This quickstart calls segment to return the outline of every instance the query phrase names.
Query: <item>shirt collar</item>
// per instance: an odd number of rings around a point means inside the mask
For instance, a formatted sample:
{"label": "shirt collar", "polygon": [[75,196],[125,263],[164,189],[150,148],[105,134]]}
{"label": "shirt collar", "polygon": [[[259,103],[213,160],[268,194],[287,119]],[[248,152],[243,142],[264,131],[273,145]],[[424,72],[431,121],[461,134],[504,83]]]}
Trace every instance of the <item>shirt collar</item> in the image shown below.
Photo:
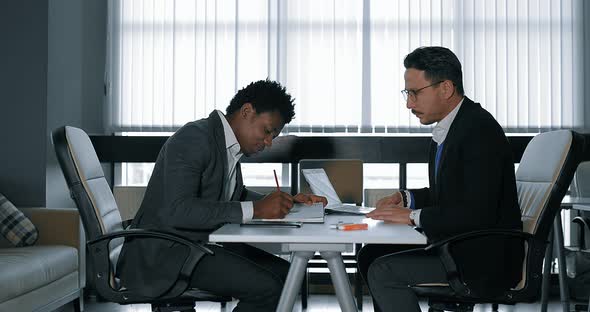
{"label": "shirt collar", "polygon": [[435,126],[432,131],[433,140],[439,145],[443,143],[454,120],[464,100],[464,97],[456,107]]}
{"label": "shirt collar", "polygon": [[240,152],[241,148],[234,133],[225,116],[220,110],[216,110],[221,120],[223,127],[225,139],[226,149],[236,158],[238,159],[244,154]]}

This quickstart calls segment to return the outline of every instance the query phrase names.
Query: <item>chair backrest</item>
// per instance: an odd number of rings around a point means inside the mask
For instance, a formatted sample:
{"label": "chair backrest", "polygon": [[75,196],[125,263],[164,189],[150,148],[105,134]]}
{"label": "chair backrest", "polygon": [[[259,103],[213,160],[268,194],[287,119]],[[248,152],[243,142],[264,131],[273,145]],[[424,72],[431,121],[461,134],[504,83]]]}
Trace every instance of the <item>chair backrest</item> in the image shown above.
{"label": "chair backrest", "polygon": [[324,169],[338,196],[343,203],[353,203],[357,205],[361,205],[363,201],[363,164],[361,160],[355,159],[302,159],[299,163],[299,191],[305,193],[312,193],[309,185],[301,173],[301,169],[313,169],[322,168]]}
{"label": "chair backrest", "polygon": [[[546,242],[557,213],[559,213],[561,203],[572,180],[575,171],[583,156],[584,144],[584,136],[568,130],[560,130],[538,134],[530,141],[525,150],[516,174],[517,189],[523,224],[523,231],[533,235],[538,242]],[[540,280],[541,265],[544,257],[543,251],[531,249],[539,247],[528,245],[526,251],[523,266],[523,277],[516,289],[523,289],[529,280],[537,280],[537,284],[527,288],[527,292],[535,293],[539,286]]]}
{"label": "chair backrest", "polygon": [[524,231],[543,239],[547,238],[556,215],[560,210],[560,205],[572,180],[575,171],[583,156],[584,142],[584,136],[568,130],[559,130],[538,134],[530,141],[525,150],[516,174],[516,179],[519,203],[521,210]]}
{"label": "chair backrest", "polygon": [[[53,131],[52,135],[53,143],[57,158],[65,178],[72,197],[78,208],[84,227],[88,241],[93,240],[102,235],[123,229],[121,217],[112,192],[105,178],[104,173],[89,137],[84,131],[78,128],[67,126],[63,126]],[[116,263],[116,258],[123,242],[122,238],[111,241],[109,246],[111,263]]]}
{"label": "chair backrest", "polygon": [[581,162],[578,166],[573,179],[571,191],[573,196],[582,197],[590,197],[590,164],[589,160],[584,162]]}

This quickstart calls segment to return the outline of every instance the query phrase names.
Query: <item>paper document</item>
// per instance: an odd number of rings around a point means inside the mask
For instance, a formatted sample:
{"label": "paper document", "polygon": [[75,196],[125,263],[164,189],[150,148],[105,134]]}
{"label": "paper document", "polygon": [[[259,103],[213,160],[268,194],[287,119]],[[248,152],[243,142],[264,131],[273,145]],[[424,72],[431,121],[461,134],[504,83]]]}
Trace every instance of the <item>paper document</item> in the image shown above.
{"label": "paper document", "polygon": [[317,169],[302,169],[302,173],[305,179],[309,184],[313,194],[327,197],[328,203],[325,209],[335,211],[363,215],[371,212],[375,208],[343,204],[339,198],[324,169],[321,168]]}
{"label": "paper document", "polygon": [[289,213],[284,218],[280,219],[252,219],[252,221],[279,222],[292,222],[315,223],[323,223],[325,211],[322,203],[316,203],[311,205],[307,205],[302,203],[295,203]]}

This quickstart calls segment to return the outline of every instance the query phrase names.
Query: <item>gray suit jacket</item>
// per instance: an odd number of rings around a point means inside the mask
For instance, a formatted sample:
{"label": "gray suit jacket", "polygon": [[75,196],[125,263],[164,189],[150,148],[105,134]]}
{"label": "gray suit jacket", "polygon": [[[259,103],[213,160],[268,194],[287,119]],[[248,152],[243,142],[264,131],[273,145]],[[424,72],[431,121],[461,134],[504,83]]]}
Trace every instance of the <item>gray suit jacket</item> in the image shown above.
{"label": "gray suit jacket", "polygon": [[[261,199],[262,195],[248,190],[244,187],[239,162],[237,166],[237,183],[230,202],[223,198],[228,165],[224,131],[219,115],[214,111],[207,118],[188,123],[169,138],[160,151],[141,206],[131,225],[132,228],[161,229],[171,229],[182,232],[184,236],[194,241],[207,242],[210,233],[226,223],[242,223],[242,214],[240,201]],[[123,286],[149,296],[158,295],[167,290],[176,280],[181,267],[186,257],[186,251],[183,247],[166,241],[154,239],[127,239],[120,254],[117,270]]]}

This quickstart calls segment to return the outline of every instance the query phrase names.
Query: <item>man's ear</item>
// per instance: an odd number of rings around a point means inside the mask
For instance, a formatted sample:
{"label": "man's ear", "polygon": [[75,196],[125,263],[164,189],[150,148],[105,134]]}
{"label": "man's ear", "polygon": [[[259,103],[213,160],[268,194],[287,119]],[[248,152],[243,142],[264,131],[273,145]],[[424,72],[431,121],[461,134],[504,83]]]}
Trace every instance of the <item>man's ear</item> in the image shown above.
{"label": "man's ear", "polygon": [[451,80],[446,80],[441,83],[443,97],[446,99],[448,99],[452,97],[454,95],[455,91],[455,86]]}
{"label": "man's ear", "polygon": [[247,102],[245,103],[244,103],[240,109],[240,116],[243,118],[247,118],[250,114],[255,113],[255,110],[251,103]]}

